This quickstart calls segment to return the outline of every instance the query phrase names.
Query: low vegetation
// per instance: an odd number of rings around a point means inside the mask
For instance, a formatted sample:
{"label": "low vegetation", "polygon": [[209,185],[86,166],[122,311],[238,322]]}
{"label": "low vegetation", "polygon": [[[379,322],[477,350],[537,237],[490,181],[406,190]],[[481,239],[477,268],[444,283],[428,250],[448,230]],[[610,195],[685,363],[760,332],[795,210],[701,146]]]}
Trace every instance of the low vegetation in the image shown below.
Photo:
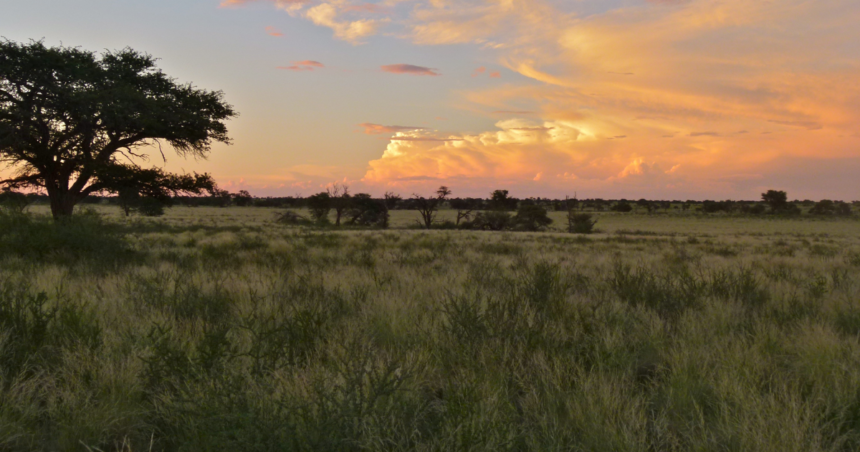
{"label": "low vegetation", "polygon": [[[844,451],[860,449],[860,244],[854,219],[815,220],[591,214],[602,229],[593,234],[417,230],[360,230],[345,228],[350,216],[344,211],[344,229],[317,229],[308,216],[275,222],[269,209],[173,208],[162,218],[125,218],[116,208],[72,218],[65,229],[51,220],[44,206],[32,206],[30,216],[3,214],[0,242],[0,451],[101,451],[416,450]],[[391,212],[392,227],[408,226],[419,216],[414,210]],[[548,212],[558,226],[576,211]],[[438,210],[437,222],[453,221],[457,211]]]}

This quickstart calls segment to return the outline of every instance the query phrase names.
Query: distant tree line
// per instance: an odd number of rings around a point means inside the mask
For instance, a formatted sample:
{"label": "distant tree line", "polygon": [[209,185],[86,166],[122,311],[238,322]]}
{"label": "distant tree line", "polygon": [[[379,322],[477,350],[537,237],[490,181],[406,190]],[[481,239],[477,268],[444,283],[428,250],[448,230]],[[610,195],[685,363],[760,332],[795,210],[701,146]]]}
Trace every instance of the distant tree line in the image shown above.
{"label": "distant tree line", "polygon": [[[600,212],[664,214],[672,212],[683,213],[796,216],[805,212],[811,216],[851,216],[860,206],[860,201],[845,202],[825,199],[820,201],[800,200],[789,201],[786,191],[767,190],[758,201],[671,200],[585,199],[518,198],[510,196],[509,190],[493,190],[487,198],[465,197],[452,197],[452,191],[448,187],[442,186],[432,195],[427,197],[417,194],[405,198],[390,192],[381,197],[374,197],[366,193],[351,193],[348,185],[334,184],[325,191],[308,196],[254,197],[246,189],[234,193],[216,188],[208,195],[188,196],[141,196],[137,190],[119,191],[115,196],[102,196],[92,195],[82,200],[80,204],[99,204],[116,205],[127,215],[135,214],[157,216],[164,213],[164,208],[176,205],[191,207],[257,207],[287,209],[308,209],[309,217],[298,215],[286,222],[324,225],[329,219],[329,214],[334,213],[333,225],[387,227],[390,210],[417,211],[416,225],[425,228],[449,228],[491,230],[542,230],[549,225],[538,212],[557,211],[582,214]],[[49,203],[47,195],[34,193],[26,194],[4,189],[0,194],[0,205],[7,210],[22,210],[32,203]],[[437,212],[442,209],[456,210],[455,219],[442,222],[437,221]]]}

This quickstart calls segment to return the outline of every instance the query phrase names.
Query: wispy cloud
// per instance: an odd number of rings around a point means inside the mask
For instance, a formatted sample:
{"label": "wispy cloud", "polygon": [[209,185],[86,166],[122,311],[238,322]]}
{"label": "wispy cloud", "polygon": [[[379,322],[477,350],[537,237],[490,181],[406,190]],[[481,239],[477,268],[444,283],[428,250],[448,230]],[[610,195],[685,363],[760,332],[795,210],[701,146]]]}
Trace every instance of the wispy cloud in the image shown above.
{"label": "wispy cloud", "polygon": [[266,26],[265,29],[266,33],[271,36],[276,37],[282,37],[283,33],[279,31],[279,30],[272,26]]}
{"label": "wispy cloud", "polygon": [[404,74],[422,76],[438,76],[442,75],[434,70],[436,69],[408,64],[394,64],[392,65],[385,65],[381,66],[381,70],[385,72],[397,74]]}
{"label": "wispy cloud", "polygon": [[477,68],[472,74],[472,77],[475,77],[486,72],[486,67],[480,66],[482,67]]}
{"label": "wispy cloud", "polygon": [[294,61],[291,66],[278,66],[277,69],[296,71],[312,71],[321,68],[325,68],[324,64],[317,61],[309,60],[302,61]]}
{"label": "wispy cloud", "polygon": [[364,123],[357,125],[365,130],[362,132],[369,135],[374,135],[407,131],[425,130],[425,127],[413,126],[385,125],[370,123]]}

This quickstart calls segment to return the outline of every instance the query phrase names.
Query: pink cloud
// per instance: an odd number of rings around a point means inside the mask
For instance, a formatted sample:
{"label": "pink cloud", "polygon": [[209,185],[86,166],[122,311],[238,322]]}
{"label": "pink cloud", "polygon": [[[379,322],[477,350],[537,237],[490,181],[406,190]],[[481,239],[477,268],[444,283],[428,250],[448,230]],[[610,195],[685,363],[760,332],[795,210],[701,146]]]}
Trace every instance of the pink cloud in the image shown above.
{"label": "pink cloud", "polygon": [[371,123],[362,123],[357,126],[364,128],[363,134],[374,135],[399,132],[405,131],[424,130],[424,127],[408,126],[401,126],[395,125],[389,126]]}
{"label": "pink cloud", "polygon": [[500,78],[501,76],[500,72],[498,71],[496,71],[489,74],[490,79],[491,78]]}
{"label": "pink cloud", "polygon": [[422,76],[441,76],[435,69],[407,64],[395,64],[393,65],[387,65],[381,66],[382,71],[397,74],[404,74]]}
{"label": "pink cloud", "polygon": [[271,26],[266,26],[265,29],[266,33],[271,36],[276,37],[282,37],[283,33],[276,29],[275,27]]}
{"label": "pink cloud", "polygon": [[317,61],[309,60],[305,60],[303,61],[296,61],[292,62],[292,66],[278,66],[277,69],[296,71],[312,71],[318,68],[325,68],[324,64]]}
{"label": "pink cloud", "polygon": [[472,77],[478,76],[478,75],[483,73],[486,72],[486,68],[482,66],[478,68],[473,72]]}

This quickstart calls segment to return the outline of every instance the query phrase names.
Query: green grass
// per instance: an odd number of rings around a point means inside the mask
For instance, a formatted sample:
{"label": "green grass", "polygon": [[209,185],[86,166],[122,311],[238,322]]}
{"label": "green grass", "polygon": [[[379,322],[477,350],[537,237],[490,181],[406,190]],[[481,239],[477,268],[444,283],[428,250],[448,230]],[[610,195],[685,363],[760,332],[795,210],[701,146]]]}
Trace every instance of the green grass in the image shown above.
{"label": "green grass", "polygon": [[[176,209],[163,218],[129,221],[116,215],[79,229],[56,230],[46,219],[28,218],[25,227],[0,233],[0,446],[0,451],[264,451],[268,450],[491,451],[854,451],[860,448],[860,241],[854,220],[812,221],[688,216],[598,215],[601,232],[586,237],[562,233],[503,233],[435,230],[321,231],[276,225],[272,209]],[[392,223],[405,225],[416,212],[396,212]],[[27,242],[12,240],[13,234],[29,234]]]}

